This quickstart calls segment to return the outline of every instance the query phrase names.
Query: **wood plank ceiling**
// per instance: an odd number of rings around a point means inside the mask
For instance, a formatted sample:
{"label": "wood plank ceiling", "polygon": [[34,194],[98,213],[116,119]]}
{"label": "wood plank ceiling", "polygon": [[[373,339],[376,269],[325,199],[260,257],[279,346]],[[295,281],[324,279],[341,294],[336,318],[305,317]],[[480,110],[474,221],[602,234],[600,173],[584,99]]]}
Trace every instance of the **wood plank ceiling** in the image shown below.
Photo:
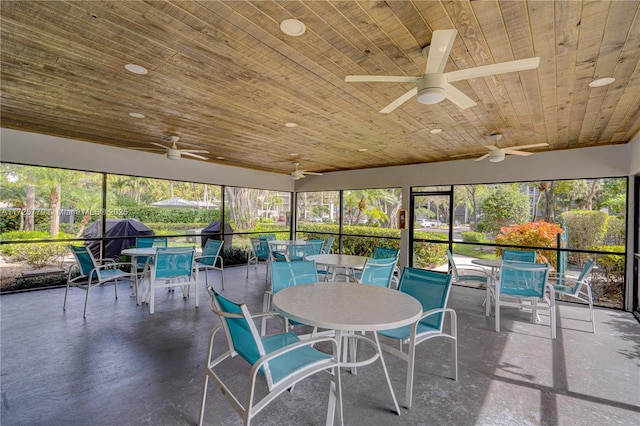
{"label": "wood plank ceiling", "polygon": [[[490,133],[501,133],[500,147],[549,143],[538,151],[627,143],[640,129],[640,2],[634,1],[201,1],[1,1],[1,126],[119,147],[153,148],[152,143],[170,144],[168,134],[180,135],[179,148],[209,150],[207,161],[281,173],[289,173],[298,160],[302,169],[319,172],[445,161],[452,157],[471,158],[486,154]],[[424,75],[426,60],[421,51],[437,29],[456,29],[458,33],[444,72],[536,56],[541,58],[537,69],[455,82],[454,86],[477,102],[476,106],[462,110],[447,100],[435,105],[420,104],[414,97],[388,115],[378,111],[411,88],[413,83],[347,83],[344,76],[354,74],[414,76]],[[306,32],[297,38],[283,34],[279,27],[282,20],[296,17],[306,25]],[[587,83],[602,77],[615,77],[614,84],[591,89]],[[148,75],[135,75],[124,69],[129,62],[148,68]],[[132,118],[129,113],[143,114],[145,118]]]}

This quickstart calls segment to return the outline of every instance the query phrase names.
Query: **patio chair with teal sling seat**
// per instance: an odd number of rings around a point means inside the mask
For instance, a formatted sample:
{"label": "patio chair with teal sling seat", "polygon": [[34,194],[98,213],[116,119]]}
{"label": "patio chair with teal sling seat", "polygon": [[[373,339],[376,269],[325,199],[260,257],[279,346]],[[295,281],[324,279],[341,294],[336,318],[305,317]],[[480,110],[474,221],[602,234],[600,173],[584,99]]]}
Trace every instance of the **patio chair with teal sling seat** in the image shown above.
{"label": "patio chair with teal sling seat", "polygon": [[515,307],[521,309],[530,309],[532,314],[532,322],[536,322],[538,317],[537,312],[541,309],[548,310],[550,317],[551,338],[556,339],[555,291],[552,285],[547,282],[549,265],[529,262],[503,260],[500,271],[500,276],[495,284],[487,286],[488,291],[492,293],[491,297],[487,296],[486,316],[490,315],[492,299],[495,305],[495,331],[500,333],[501,306]]}
{"label": "patio chair with teal sling seat", "polygon": [[332,247],[335,240],[335,237],[331,236],[329,237],[328,237],[324,245],[322,250],[322,254],[328,254],[332,253]]}
{"label": "patio chair with teal sling seat", "polygon": [[[319,282],[316,265],[314,261],[301,260],[288,262],[271,262],[270,268],[271,274],[271,288],[265,292],[263,299],[263,312],[272,312],[272,307],[271,302],[274,295],[282,289],[297,285],[314,283]],[[266,334],[266,323],[267,317],[263,317],[261,327],[261,335]],[[284,325],[287,331],[289,324],[298,325],[299,323],[286,321]]]}
{"label": "patio chair with teal sling seat", "polygon": [[[136,270],[134,265],[130,263],[116,263],[111,259],[103,261],[96,261],[88,247],[68,245],[75,258],[76,263],[70,267],[68,274],[63,305],[63,310],[66,310],[67,297],[68,291],[70,286],[74,286],[82,289],[86,291],[83,317],[86,317],[89,295],[92,288],[107,282],[114,282],[115,297],[117,300],[117,282],[121,279],[128,279],[131,283],[133,287],[133,295],[137,296]],[[119,268],[129,269],[127,271]]]}
{"label": "patio chair with teal sling seat", "polygon": [[593,306],[593,298],[590,284],[592,271],[595,266],[594,260],[590,259],[585,264],[580,273],[576,278],[565,274],[561,275],[556,274],[550,275],[547,282],[552,285],[557,296],[563,297],[565,296],[578,301],[588,303],[590,315],[590,320],[592,328],[592,332],[595,333],[595,326]]}
{"label": "patio chair with teal sling seat", "polygon": [[[406,397],[405,404],[408,409],[412,407],[412,392],[416,349],[417,345],[431,338],[442,337],[451,341],[451,359],[452,379],[458,380],[457,365],[457,317],[455,311],[447,307],[451,286],[452,275],[416,268],[404,267],[400,280],[398,290],[410,295],[419,300],[423,308],[423,315],[416,323],[395,329],[381,331],[377,334],[399,341],[399,348],[383,344],[381,348],[407,362],[406,391]],[[445,317],[448,313],[449,320],[449,327],[445,327]],[[408,343],[407,353],[403,351],[402,343]]]}
{"label": "patio chair with teal sling seat", "polygon": [[247,266],[247,271],[246,276],[248,279],[249,273],[249,268],[253,263],[257,270],[257,266],[260,262],[264,262],[267,266],[267,276],[270,257],[270,251],[268,245],[267,239],[264,239],[252,237],[250,239],[251,245],[251,249],[248,255]]}
{"label": "patio chair with teal sling seat", "polygon": [[396,258],[381,259],[377,259],[368,259],[357,281],[362,284],[374,285],[389,288],[391,284],[394,271],[396,264]]}
{"label": "patio chair with teal sling seat", "polygon": [[450,250],[447,250],[447,255],[450,265],[450,271],[452,275],[452,281],[455,283],[465,282],[463,283],[474,282],[478,282],[484,287],[487,283],[489,275],[485,269],[479,266],[466,264],[462,266],[457,264]]}
{"label": "patio chair with teal sling seat", "polygon": [[221,253],[223,249],[223,241],[209,238],[206,242],[201,255],[195,257],[196,267],[198,267],[200,271],[204,270],[205,282],[208,287],[208,270],[219,270],[221,274],[221,287],[224,291],[224,262]]}
{"label": "patio chair with teal sling seat", "polygon": [[[343,424],[342,413],[342,402],[338,347],[336,340],[331,337],[317,337],[302,341],[292,332],[260,337],[254,321],[257,316],[252,316],[246,305],[235,303],[219,295],[211,287],[207,287],[211,300],[211,310],[220,317],[221,323],[214,327],[210,335],[205,373],[205,377],[198,420],[200,426],[204,425],[205,405],[209,380],[217,387],[237,413],[241,416],[245,425],[250,425],[252,418],[257,415],[280,394],[293,388],[295,384],[317,373],[327,371],[335,401],[339,424]],[[238,355],[243,358],[251,367],[248,379],[248,387],[246,395],[237,397],[216,372],[224,369],[223,362]],[[214,342],[216,335],[221,330],[225,331],[228,350],[215,358]],[[256,383],[258,375],[264,376],[267,387],[267,394],[254,404]],[[331,349],[330,353],[321,352],[312,346],[329,342]],[[333,423],[334,410],[327,410],[327,424]],[[295,414],[290,421],[295,424]]]}
{"label": "patio chair with teal sling seat", "polygon": [[173,288],[177,286],[181,287],[184,298],[188,298],[190,287],[194,285],[195,295],[195,308],[199,307],[198,269],[194,267],[194,257],[195,249],[187,247],[176,247],[172,248],[158,248],[154,264],[148,262],[143,273],[144,278],[148,279],[149,286],[148,291],[149,313],[154,315],[155,307],[155,288]]}

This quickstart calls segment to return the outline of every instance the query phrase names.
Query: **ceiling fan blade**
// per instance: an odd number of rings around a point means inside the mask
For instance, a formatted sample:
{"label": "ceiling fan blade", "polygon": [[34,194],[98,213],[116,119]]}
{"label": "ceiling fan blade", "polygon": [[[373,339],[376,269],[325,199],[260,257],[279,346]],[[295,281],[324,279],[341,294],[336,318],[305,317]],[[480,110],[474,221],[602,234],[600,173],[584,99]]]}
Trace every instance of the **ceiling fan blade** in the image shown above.
{"label": "ceiling fan blade", "polygon": [[517,150],[513,150],[505,149],[505,154],[508,154],[522,156],[529,156],[533,154],[532,152],[521,151]]}
{"label": "ceiling fan blade", "polygon": [[443,72],[458,31],[454,29],[448,30],[437,30],[433,32],[427,60],[426,70],[425,73],[430,74],[434,73],[439,74]]}
{"label": "ceiling fan blade", "polygon": [[209,158],[199,155],[190,152],[182,151],[181,150],[181,155],[187,156],[203,160],[209,160]]}
{"label": "ceiling fan blade", "polygon": [[304,171],[303,174],[308,175],[318,175],[318,176],[322,175],[322,173],[312,172]]}
{"label": "ceiling fan blade", "polygon": [[517,146],[507,147],[503,149],[509,150],[512,149],[520,150],[532,148],[548,146],[550,144],[546,143],[536,143],[538,144],[533,144]]}
{"label": "ceiling fan blade", "polygon": [[389,113],[391,112],[404,103],[408,100],[417,95],[417,87],[414,87],[381,110],[380,109],[380,113]]}
{"label": "ceiling fan blade", "polygon": [[146,151],[166,151],[166,149],[154,148],[136,147],[127,147],[128,149]]}
{"label": "ceiling fan blade", "polygon": [[464,109],[475,106],[477,103],[461,91],[450,84],[446,83],[444,86],[445,92],[445,97],[448,99],[460,108]]}
{"label": "ceiling fan blade", "polygon": [[479,161],[483,160],[489,156],[489,153],[486,154],[476,159],[475,160],[475,161]]}
{"label": "ceiling fan blade", "polygon": [[415,83],[419,77],[401,76],[384,76],[362,75],[350,75],[345,77],[345,82],[397,82],[404,83],[402,82],[411,83]]}
{"label": "ceiling fan blade", "polygon": [[188,153],[205,154],[209,154],[209,151],[204,150],[186,149],[181,149],[182,153]]}
{"label": "ceiling fan blade", "polygon": [[160,144],[158,143],[152,142],[149,144],[156,146],[166,149],[170,148],[165,145]]}
{"label": "ceiling fan blade", "polygon": [[510,61],[488,65],[465,69],[445,73],[448,82],[452,82],[498,74],[512,72],[534,69],[539,66],[539,56],[525,59]]}
{"label": "ceiling fan blade", "polygon": [[500,149],[496,146],[492,145],[485,145],[485,147],[489,149],[491,151],[499,150]]}

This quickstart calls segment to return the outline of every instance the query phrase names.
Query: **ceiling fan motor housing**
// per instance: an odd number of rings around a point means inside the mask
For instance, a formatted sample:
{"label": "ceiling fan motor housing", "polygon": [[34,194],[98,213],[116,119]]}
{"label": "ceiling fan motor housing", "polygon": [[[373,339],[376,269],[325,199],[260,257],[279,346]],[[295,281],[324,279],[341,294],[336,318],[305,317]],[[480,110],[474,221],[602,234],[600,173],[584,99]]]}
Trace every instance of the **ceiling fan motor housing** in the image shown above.
{"label": "ceiling fan motor housing", "polygon": [[423,104],[435,104],[440,102],[445,99],[445,91],[444,87],[447,82],[446,77],[442,74],[425,74],[416,81],[417,88],[417,101]]}
{"label": "ceiling fan motor housing", "polygon": [[177,149],[167,148],[167,150],[166,155],[169,160],[179,160],[181,157],[181,153],[179,149]]}
{"label": "ceiling fan motor housing", "polygon": [[489,152],[488,159],[491,162],[500,162],[504,160],[505,158],[505,151],[501,149],[497,149]]}

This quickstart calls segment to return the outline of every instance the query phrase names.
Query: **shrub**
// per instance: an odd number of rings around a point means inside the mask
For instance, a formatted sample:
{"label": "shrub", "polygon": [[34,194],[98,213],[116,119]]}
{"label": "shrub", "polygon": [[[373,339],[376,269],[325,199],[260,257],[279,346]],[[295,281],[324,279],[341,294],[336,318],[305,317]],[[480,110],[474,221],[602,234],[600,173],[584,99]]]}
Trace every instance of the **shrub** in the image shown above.
{"label": "shrub", "polygon": [[598,250],[622,253],[620,255],[614,254],[598,255],[596,262],[598,267],[594,272],[591,284],[594,298],[599,300],[603,299],[609,301],[614,307],[623,308],[624,269],[625,265],[624,252],[624,246],[599,246]]}
{"label": "shrub", "polygon": [[472,243],[478,243],[485,242],[486,240],[484,234],[485,233],[479,232],[465,231],[467,232],[462,232],[461,235],[463,242]]}
{"label": "shrub", "polygon": [[237,265],[242,264],[246,264],[248,259],[248,253],[246,249],[243,249],[231,247],[229,248],[224,248],[222,255],[225,266]]}
{"label": "shrub", "polygon": [[[536,250],[536,258],[538,263],[548,263],[555,267],[557,266],[557,253],[553,248],[557,243],[557,234],[563,233],[563,229],[560,226],[543,221],[537,221],[519,225],[513,225],[501,228],[500,233],[496,236],[495,243],[505,245],[541,247],[549,247],[549,249],[540,249]],[[502,250],[503,249],[499,248],[495,251],[497,256],[501,258]]]}
{"label": "shrub", "polygon": [[[568,231],[568,247],[574,249],[587,249],[602,244],[606,233],[608,219],[608,215],[604,212],[596,211],[573,210],[562,214],[562,218]],[[570,253],[569,257],[570,263],[584,264],[584,256],[577,253]]]}
{"label": "shrub", "polygon": [[625,231],[626,223],[624,217],[609,216],[608,221],[607,229],[605,239],[605,244],[618,245],[625,245]]}

